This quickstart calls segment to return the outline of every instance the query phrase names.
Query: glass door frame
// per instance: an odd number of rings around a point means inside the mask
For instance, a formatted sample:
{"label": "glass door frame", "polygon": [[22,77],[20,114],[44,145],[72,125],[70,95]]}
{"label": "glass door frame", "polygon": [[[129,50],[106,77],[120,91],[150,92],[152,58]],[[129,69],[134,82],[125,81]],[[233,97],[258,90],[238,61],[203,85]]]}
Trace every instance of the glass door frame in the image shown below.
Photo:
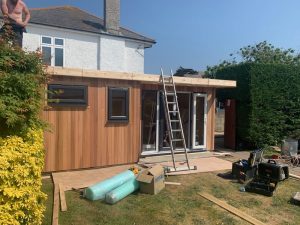
{"label": "glass door frame", "polygon": [[[193,98],[192,117],[192,149],[195,150],[200,149],[204,149],[206,148],[207,130],[207,94],[201,93],[193,93]],[[203,139],[204,137],[203,144],[204,145],[195,145],[196,137],[196,100],[199,96],[200,97],[204,98],[204,132]]]}

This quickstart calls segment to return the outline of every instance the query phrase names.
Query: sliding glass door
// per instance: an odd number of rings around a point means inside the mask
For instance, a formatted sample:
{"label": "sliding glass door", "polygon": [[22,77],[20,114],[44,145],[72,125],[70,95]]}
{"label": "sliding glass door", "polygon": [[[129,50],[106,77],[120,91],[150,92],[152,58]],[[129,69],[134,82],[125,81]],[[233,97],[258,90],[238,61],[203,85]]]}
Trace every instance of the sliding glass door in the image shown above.
{"label": "sliding glass door", "polygon": [[207,95],[205,94],[200,94],[198,93],[193,95],[193,112],[192,133],[192,145],[193,149],[205,149],[206,147],[206,132],[207,112]]}
{"label": "sliding glass door", "polygon": [[[142,98],[142,148],[143,154],[155,154],[170,151],[170,142],[168,133],[162,93],[158,91],[143,91]],[[188,149],[193,150],[206,149],[206,129],[207,107],[207,94],[194,94],[186,92],[177,92],[178,101],[186,144]],[[176,146],[176,150],[183,150],[183,145],[179,141]],[[173,129],[179,129],[178,124],[173,124]]]}

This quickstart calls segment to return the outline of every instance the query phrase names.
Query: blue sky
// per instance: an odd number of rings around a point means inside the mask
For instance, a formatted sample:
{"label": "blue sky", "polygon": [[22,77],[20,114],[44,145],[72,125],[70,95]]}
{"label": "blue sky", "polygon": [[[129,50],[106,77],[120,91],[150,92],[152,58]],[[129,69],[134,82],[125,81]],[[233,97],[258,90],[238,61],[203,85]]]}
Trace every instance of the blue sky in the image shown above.
{"label": "blue sky", "polygon": [[[121,24],[125,27],[155,39],[158,43],[152,48],[146,50],[145,59],[145,73],[159,73],[161,65],[166,70],[171,68],[175,70],[180,66],[191,68],[198,70],[205,70],[206,66],[218,64],[223,60],[229,58],[229,54],[234,52],[244,46],[266,40],[277,47],[288,48],[292,48],[299,52],[300,50],[300,0],[202,0],[121,0]],[[103,18],[103,0],[24,0],[30,8],[64,5],[71,5],[76,6]]]}

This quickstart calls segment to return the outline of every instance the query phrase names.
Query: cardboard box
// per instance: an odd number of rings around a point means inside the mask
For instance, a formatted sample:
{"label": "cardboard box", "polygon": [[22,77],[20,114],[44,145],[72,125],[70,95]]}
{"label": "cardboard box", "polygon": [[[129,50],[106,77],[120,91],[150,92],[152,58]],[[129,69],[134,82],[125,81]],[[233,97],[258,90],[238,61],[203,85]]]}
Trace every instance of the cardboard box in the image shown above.
{"label": "cardboard box", "polygon": [[300,205],[300,192],[297,192],[293,198],[294,205],[295,204]]}
{"label": "cardboard box", "polygon": [[140,173],[137,178],[137,179],[140,183],[140,191],[143,193],[151,194],[153,195],[158,194],[161,190],[165,188],[165,182],[164,184],[165,179],[164,174],[164,168],[158,164],[150,169],[145,170]]}

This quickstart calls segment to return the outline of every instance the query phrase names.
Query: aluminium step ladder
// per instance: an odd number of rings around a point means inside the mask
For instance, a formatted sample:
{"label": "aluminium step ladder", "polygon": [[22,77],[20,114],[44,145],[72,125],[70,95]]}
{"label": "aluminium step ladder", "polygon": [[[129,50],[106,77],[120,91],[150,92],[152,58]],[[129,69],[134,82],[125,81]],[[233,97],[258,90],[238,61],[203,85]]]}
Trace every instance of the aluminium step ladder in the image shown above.
{"label": "aluminium step ladder", "polygon": [[[163,86],[164,105],[167,127],[170,143],[171,152],[173,164],[173,167],[168,167],[166,172],[174,172],[191,170],[195,170],[198,168],[195,166],[190,166],[187,151],[185,138],[183,130],[182,122],[180,113],[179,108],[177,94],[173,74],[171,69],[171,75],[165,76],[161,68],[161,77],[160,79]],[[184,151],[185,161],[175,161],[175,155],[176,147],[178,143],[182,143]],[[176,163],[186,163],[188,166],[180,167],[176,167]]]}

